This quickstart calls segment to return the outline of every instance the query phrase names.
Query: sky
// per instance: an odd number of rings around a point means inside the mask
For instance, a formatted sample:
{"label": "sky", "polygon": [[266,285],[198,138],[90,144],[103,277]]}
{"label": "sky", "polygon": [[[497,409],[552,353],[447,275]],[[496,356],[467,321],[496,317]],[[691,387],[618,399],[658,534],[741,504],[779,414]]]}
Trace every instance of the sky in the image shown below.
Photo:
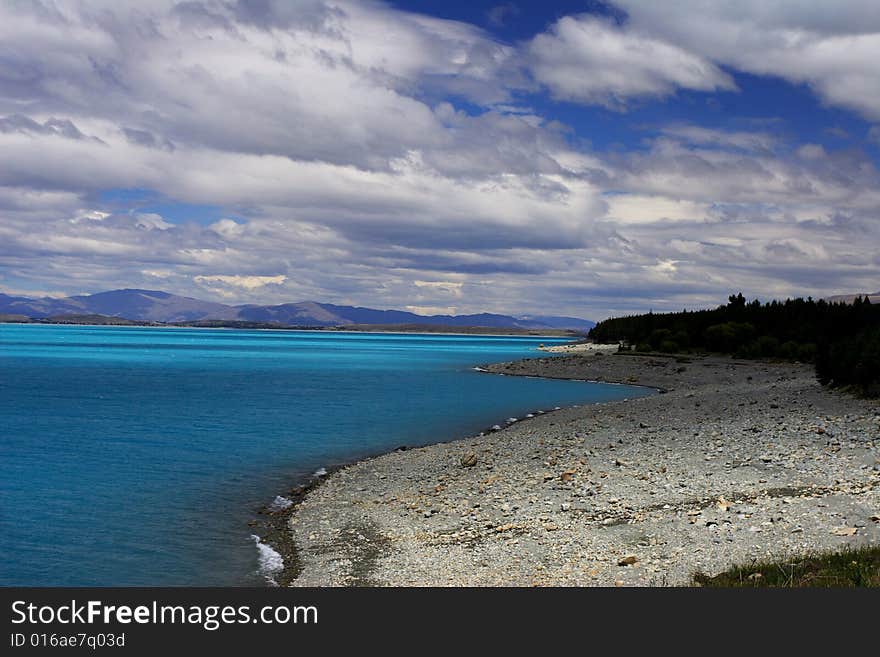
{"label": "sky", "polygon": [[278,303],[308,300],[430,313],[558,314],[596,319],[629,313],[718,306],[733,292],[763,299],[879,291],[880,279],[880,19],[875,0],[820,2],[773,0],[460,1],[288,0],[64,0],[3,0],[0,14],[0,292],[32,296],[81,294],[125,287],[155,289],[227,303]]}

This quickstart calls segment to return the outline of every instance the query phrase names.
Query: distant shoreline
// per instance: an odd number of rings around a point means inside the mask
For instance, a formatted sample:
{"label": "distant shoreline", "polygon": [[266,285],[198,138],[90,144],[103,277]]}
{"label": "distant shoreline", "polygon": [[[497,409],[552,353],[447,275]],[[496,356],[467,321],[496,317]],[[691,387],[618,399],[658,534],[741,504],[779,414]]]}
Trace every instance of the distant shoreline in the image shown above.
{"label": "distant shoreline", "polygon": [[111,321],[98,321],[92,316],[78,320],[59,318],[22,318],[18,317],[7,319],[0,315],[0,324],[23,325],[78,326],[138,328],[173,328],[228,329],[246,331],[311,331],[319,333],[397,333],[435,335],[455,335],[518,336],[540,338],[569,338],[573,340],[581,339],[586,335],[578,331],[562,329],[510,329],[488,326],[449,326],[425,324],[379,325],[372,324],[339,326],[285,326],[260,322],[217,321],[177,322],[151,322],[104,316],[100,317]]}
{"label": "distant shoreline", "polygon": [[507,329],[495,327],[448,327],[437,325],[373,325],[333,327],[305,326],[287,326],[259,323],[212,322],[208,323],[192,322],[172,323],[150,322],[107,317],[107,319],[120,319],[121,321],[98,323],[87,321],[71,321],[36,318],[7,320],[0,318],[0,324],[15,325],[62,325],[95,327],[195,329],[254,330],[296,332],[415,334],[434,335],[480,335],[488,337],[496,336],[500,337],[519,336],[525,337],[578,340],[585,336],[581,332],[557,329],[540,330],[536,329]]}

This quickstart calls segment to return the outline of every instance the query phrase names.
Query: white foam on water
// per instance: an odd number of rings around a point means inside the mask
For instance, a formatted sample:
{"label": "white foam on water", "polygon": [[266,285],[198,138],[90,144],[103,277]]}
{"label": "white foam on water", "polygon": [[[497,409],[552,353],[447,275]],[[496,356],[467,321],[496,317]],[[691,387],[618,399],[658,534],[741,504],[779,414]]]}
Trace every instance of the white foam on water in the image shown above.
{"label": "white foam on water", "polygon": [[293,505],[293,501],[285,497],[278,495],[274,499],[268,508],[270,512],[276,512],[281,511],[288,508]]}
{"label": "white foam on water", "polygon": [[323,467],[322,467],[318,469],[313,473],[313,476],[318,477],[322,477],[327,475],[328,471]]}
{"label": "white foam on water", "polygon": [[258,552],[259,573],[266,579],[267,583],[273,586],[279,585],[275,579],[275,575],[283,570],[283,556],[267,544],[262,542],[259,536],[255,535],[250,536],[255,542]]}

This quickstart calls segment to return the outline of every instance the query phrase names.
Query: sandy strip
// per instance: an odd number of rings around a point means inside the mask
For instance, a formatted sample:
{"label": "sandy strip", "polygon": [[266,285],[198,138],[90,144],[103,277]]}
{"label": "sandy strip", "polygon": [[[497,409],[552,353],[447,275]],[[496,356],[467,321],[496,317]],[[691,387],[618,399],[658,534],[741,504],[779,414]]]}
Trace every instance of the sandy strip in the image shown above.
{"label": "sandy strip", "polygon": [[880,404],[820,389],[809,366],[747,362],[719,358],[687,359],[598,354],[551,357],[487,367],[496,372],[634,383],[666,389],[667,393],[641,399],[565,409],[536,417],[485,436],[384,455],[341,469],[305,496],[289,521],[302,569],[293,585],[605,585],[679,585],[688,583],[694,570],[714,575],[734,563],[880,541]]}
{"label": "sandy strip", "polygon": [[563,354],[575,354],[580,353],[584,354],[599,353],[615,353],[618,349],[618,345],[609,345],[586,342],[575,342],[575,343],[547,346],[542,345],[537,348],[545,352]]}

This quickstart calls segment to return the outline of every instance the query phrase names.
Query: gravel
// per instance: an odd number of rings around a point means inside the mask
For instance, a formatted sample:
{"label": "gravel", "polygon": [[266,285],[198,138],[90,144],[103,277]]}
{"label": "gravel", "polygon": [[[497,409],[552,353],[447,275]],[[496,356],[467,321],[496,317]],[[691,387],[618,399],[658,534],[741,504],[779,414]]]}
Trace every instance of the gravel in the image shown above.
{"label": "gravel", "polygon": [[378,585],[383,586],[659,586],[688,584],[696,570],[711,575],[753,559],[784,558],[811,550],[826,550],[880,542],[880,404],[820,388],[809,365],[740,361],[724,358],[629,356],[597,353],[535,359],[484,366],[488,372],[641,384],[662,389],[666,393],[625,401],[562,409],[525,418],[487,435],[384,455],[342,468],[305,496],[289,520],[301,569],[294,586]]}

